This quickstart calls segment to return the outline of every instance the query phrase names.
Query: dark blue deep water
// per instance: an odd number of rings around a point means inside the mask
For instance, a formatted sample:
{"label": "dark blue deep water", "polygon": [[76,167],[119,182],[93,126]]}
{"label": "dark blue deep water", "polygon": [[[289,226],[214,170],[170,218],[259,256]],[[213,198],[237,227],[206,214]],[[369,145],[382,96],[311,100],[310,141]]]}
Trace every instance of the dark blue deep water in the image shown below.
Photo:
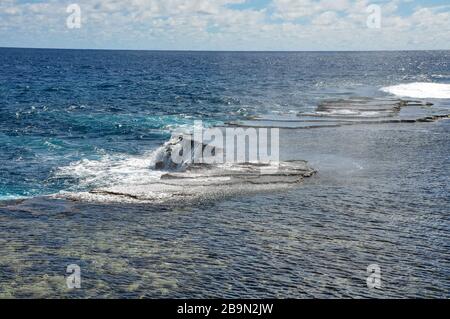
{"label": "dark blue deep water", "polygon": [[[450,52],[320,52],[286,53],[170,52],[0,49],[0,202],[0,264],[0,297],[386,297],[450,297],[450,229],[449,178],[450,122],[446,120],[430,123],[361,126],[292,131],[281,133],[290,157],[309,160],[320,173],[295,189],[284,192],[237,197],[185,207],[166,205],[112,205],[37,199],[24,206],[10,206],[11,201],[70,190],[85,190],[96,186],[97,179],[80,182],[81,174],[106,176],[105,170],[116,160],[144,155],[166,142],[174,128],[191,126],[194,120],[202,120],[208,126],[257,115],[288,114],[313,110],[321,100],[354,96],[385,97],[382,87],[415,82],[450,83]],[[80,264],[83,272],[83,288],[72,292],[65,288],[65,267],[72,263]],[[374,262],[382,268],[383,287],[377,291],[366,287],[366,267]],[[431,99],[440,110],[450,108],[449,99]],[[72,165],[81,166],[72,176],[57,173]],[[79,163],[103,163],[85,167]]]}

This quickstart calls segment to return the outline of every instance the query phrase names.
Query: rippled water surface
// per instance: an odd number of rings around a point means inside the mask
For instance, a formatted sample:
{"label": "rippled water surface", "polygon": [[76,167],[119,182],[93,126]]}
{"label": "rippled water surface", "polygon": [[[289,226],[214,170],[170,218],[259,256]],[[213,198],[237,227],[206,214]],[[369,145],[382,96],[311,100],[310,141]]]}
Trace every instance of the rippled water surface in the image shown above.
{"label": "rippled water surface", "polygon": [[[173,128],[190,127],[195,119],[202,119],[208,126],[258,115],[270,116],[312,111],[322,99],[354,96],[387,97],[382,87],[412,82],[450,83],[450,52],[328,53],[217,53],[74,51],[0,49],[0,230],[0,297],[278,297],[282,298],[303,297],[450,297],[450,218],[449,179],[450,121],[446,119],[428,123],[393,123],[306,129],[280,130],[282,159],[306,159],[319,173],[295,187],[280,191],[202,200],[193,204],[99,204],[52,199],[40,196],[63,191],[85,190],[103,181],[116,182],[128,174],[142,174],[149,154],[168,139]],[[82,289],[66,289],[66,266],[74,263],[81,267]],[[382,288],[375,291],[366,287],[367,267],[371,263],[381,267]],[[435,109],[448,110],[450,105],[447,99],[431,99]],[[60,174],[61,170],[73,172],[73,176]]]}

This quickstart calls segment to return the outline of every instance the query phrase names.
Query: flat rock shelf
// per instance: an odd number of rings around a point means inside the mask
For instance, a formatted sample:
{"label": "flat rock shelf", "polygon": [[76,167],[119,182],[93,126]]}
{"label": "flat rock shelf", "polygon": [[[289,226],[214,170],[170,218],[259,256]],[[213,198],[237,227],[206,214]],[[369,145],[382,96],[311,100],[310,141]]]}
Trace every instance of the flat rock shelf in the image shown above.
{"label": "flat rock shelf", "polygon": [[259,128],[260,127],[292,129],[305,129],[327,127],[337,127],[346,125],[367,124],[402,123],[430,122],[449,117],[448,111],[432,108],[433,103],[426,101],[394,99],[356,97],[347,99],[327,100],[319,103],[314,112],[303,112],[295,115],[289,114],[279,114],[250,118],[246,120],[227,123],[229,125],[234,126]]}
{"label": "flat rock shelf", "polygon": [[214,199],[231,195],[269,191],[288,188],[303,181],[304,178],[310,177],[317,172],[306,163],[306,161],[288,161],[270,164],[252,163],[241,163],[221,165],[193,164],[184,171],[166,173],[153,183],[148,183],[131,187],[127,186],[117,186],[94,189],[88,192],[80,193],[68,193],[57,195],[57,197],[74,200],[104,202],[136,202],[140,203],[147,202],[153,203],[199,201],[206,199]]}

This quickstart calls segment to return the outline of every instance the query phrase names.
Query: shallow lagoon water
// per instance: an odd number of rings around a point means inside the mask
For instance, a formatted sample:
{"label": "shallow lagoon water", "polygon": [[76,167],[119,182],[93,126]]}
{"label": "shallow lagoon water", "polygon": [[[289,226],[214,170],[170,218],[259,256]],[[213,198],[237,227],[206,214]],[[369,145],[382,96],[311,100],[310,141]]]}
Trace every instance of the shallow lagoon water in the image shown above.
{"label": "shallow lagoon water", "polygon": [[[199,117],[212,125],[232,120],[245,120],[249,116],[283,116],[312,111],[323,98],[355,96],[386,96],[379,88],[404,82],[439,81],[449,74],[448,52],[402,53],[374,53],[234,54],[124,52],[34,51],[2,50],[1,97],[1,188],[3,200],[0,204],[0,297],[125,298],[188,297],[350,297],[359,298],[450,297],[449,226],[449,119],[426,123],[395,123],[281,130],[282,159],[306,159],[319,173],[294,187],[276,191],[209,198],[191,204],[98,204],[40,197],[63,190],[85,190],[104,178],[127,165],[140,172],[147,154],[166,141],[172,128],[190,124]],[[56,172],[87,159],[98,172],[92,183],[84,183],[81,176],[59,178]],[[66,266],[77,263],[81,268],[82,289],[66,289]],[[366,288],[367,267],[370,263],[381,266],[382,289],[376,290]],[[448,100],[433,100],[435,109],[448,110]],[[9,199],[22,196],[29,198],[18,200]]]}

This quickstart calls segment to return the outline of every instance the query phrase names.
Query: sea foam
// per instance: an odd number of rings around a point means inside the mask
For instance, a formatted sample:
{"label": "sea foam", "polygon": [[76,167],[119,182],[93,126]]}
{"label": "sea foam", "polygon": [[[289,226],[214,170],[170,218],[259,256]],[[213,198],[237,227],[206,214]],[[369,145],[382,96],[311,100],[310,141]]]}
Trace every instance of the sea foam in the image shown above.
{"label": "sea foam", "polygon": [[125,155],[121,156],[105,156],[99,160],[91,160],[85,159],[73,163],[68,166],[60,167],[55,171],[54,178],[73,179],[77,181],[77,185],[73,187],[73,190],[86,189],[90,189],[96,187],[116,185],[133,185],[152,182],[159,179],[162,173],[154,170],[149,169],[154,165],[154,160],[155,152],[149,152],[138,156]]}
{"label": "sea foam", "polygon": [[385,87],[381,88],[382,91],[401,97],[416,98],[427,98],[450,99],[450,84],[432,83],[417,82],[415,83],[403,84]]}

